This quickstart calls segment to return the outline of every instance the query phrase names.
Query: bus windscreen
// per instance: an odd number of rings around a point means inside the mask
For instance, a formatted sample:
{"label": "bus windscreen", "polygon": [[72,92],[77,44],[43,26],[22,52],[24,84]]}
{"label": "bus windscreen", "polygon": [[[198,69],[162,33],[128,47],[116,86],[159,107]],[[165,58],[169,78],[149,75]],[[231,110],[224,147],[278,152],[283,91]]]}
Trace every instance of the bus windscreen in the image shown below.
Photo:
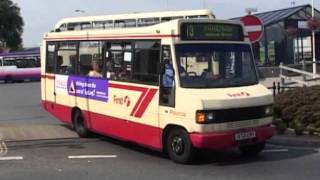
{"label": "bus windscreen", "polygon": [[181,40],[190,41],[242,41],[244,40],[244,36],[242,26],[237,24],[215,23],[197,23],[192,22],[188,23],[183,23],[182,22],[180,31],[181,33]]}

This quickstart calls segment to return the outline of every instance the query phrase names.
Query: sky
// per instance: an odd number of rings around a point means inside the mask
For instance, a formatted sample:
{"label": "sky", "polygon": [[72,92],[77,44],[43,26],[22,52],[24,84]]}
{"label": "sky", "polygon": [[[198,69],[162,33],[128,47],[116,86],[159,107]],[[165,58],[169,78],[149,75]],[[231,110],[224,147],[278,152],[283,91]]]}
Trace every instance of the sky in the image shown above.
{"label": "sky", "polygon": [[[21,14],[24,20],[25,25],[24,26],[23,41],[24,47],[30,47],[39,46],[42,40],[43,34],[52,30],[56,22],[60,19],[65,17],[116,14],[122,13],[141,12],[163,11],[170,10],[183,10],[202,9],[204,8],[211,9],[218,19],[226,19],[245,15],[245,8],[257,8],[258,12],[262,12],[291,7],[305,4],[310,4],[312,0],[11,0],[21,8]],[[320,0],[314,0],[316,8],[320,9]],[[81,10],[81,12],[74,12],[77,10]]]}

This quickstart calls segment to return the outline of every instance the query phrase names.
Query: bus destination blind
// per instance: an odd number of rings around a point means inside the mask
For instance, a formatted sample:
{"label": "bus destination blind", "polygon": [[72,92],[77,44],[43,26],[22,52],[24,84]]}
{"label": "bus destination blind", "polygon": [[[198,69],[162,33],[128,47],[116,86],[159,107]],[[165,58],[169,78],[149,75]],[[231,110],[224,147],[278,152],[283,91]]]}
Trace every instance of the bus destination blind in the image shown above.
{"label": "bus destination blind", "polygon": [[212,23],[183,23],[181,26],[181,40],[192,41],[210,40],[215,41],[243,41],[244,39],[243,31],[241,26],[239,25],[234,24]]}

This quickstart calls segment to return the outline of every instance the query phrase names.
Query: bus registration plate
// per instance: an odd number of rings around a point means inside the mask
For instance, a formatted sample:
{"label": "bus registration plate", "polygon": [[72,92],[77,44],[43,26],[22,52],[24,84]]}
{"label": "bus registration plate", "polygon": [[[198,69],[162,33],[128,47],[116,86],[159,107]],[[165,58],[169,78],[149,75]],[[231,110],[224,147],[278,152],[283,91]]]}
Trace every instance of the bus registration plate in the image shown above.
{"label": "bus registration plate", "polygon": [[235,135],[235,139],[236,141],[240,141],[250,139],[252,139],[256,137],[256,132],[254,131],[247,131],[245,132],[236,133]]}

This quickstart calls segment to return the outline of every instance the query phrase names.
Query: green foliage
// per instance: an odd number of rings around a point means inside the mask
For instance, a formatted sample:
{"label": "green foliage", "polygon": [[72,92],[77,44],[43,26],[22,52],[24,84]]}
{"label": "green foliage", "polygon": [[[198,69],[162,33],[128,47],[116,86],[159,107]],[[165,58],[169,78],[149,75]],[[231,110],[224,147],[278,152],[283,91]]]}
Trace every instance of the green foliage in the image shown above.
{"label": "green foliage", "polygon": [[1,44],[6,44],[6,46],[12,49],[16,49],[21,48],[22,39],[21,36],[23,32],[23,27],[24,23],[22,18],[20,14],[20,8],[14,3],[10,0],[1,0],[0,3],[0,46],[1,48]]}
{"label": "green foliage", "polygon": [[272,123],[275,125],[277,133],[281,135],[284,134],[285,134],[287,127],[287,126],[283,121],[276,119],[278,120],[276,120]]}
{"label": "green foliage", "polygon": [[317,130],[317,129],[314,124],[311,124],[307,126],[306,129],[309,133],[310,135],[314,135],[314,134]]}
{"label": "green foliage", "polygon": [[294,129],[296,135],[299,136],[303,135],[304,130],[305,130],[304,126],[300,123],[299,122],[295,122],[295,126]]}
{"label": "green foliage", "polygon": [[274,110],[277,116],[278,117],[283,120],[286,125],[294,129],[297,135],[301,135],[304,130],[308,130],[310,134],[312,134],[320,129],[320,86],[312,86],[314,87],[299,88],[293,89],[282,93],[276,96],[275,101]]}

